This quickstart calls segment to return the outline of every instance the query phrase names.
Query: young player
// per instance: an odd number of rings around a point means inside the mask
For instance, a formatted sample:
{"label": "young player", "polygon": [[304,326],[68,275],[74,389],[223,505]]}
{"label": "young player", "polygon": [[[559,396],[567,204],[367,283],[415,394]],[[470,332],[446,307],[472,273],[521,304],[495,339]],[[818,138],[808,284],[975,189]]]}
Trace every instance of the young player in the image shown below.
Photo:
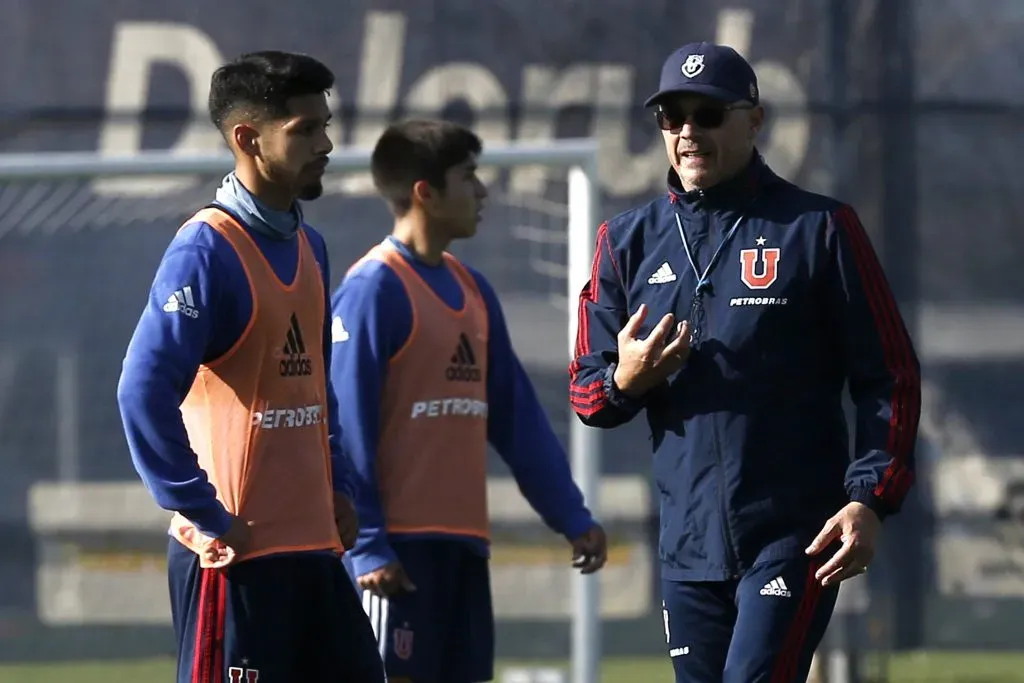
{"label": "young player", "polygon": [[[897,513],[913,479],[913,456],[920,409],[920,380],[917,356],[864,228],[849,205],[802,190],[772,173],[753,143],[764,122],[756,77],[750,65],[732,48],[700,42],[679,48],[664,61],[660,89],[651,98],[670,164],[667,194],[612,219],[599,229],[592,278],[580,296],[580,330],[570,389],[575,412],[586,424],[612,429],[646,410],[654,447],[654,476],[661,495],[660,552],[666,643],[679,683],[802,683],[833,611],[840,582],[865,571],[873,556],[882,518]],[[852,460],[842,398],[847,383],[857,412],[855,453]]]}
{"label": "young player", "polygon": [[606,560],[605,534],[593,519],[573,481],[567,459],[512,348],[501,307],[487,279],[445,251],[453,240],[474,236],[487,192],[475,172],[482,141],[467,129],[442,121],[408,121],[387,128],[372,153],[372,177],[395,217],[393,233],[353,266],[332,298],[334,347],[331,382],[339,401],[343,440],[355,466],[358,508],[362,525],[351,555],[352,570],[364,592],[364,605],[376,630],[391,683],[469,683],[492,680],[494,641],[488,560],[487,449],[489,441],[509,465],[526,498],[550,527],[571,540],[574,562],[585,574],[599,570]]}
{"label": "young player", "polygon": [[211,119],[224,134],[237,162],[217,192],[215,202],[188,219],[170,243],[157,270],[147,304],[128,347],[118,388],[118,400],[134,466],[159,505],[174,512],[170,528],[168,567],[173,620],[178,642],[178,683],[327,681],[379,683],[385,679],[371,628],[338,558],[343,543],[352,544],[356,528],[350,467],[337,442],[336,407],[326,385],[329,362],[329,268],[323,237],[304,223],[298,201],[318,198],[331,144],[325,130],[330,117],[325,94],[334,76],[323,64],[307,56],[277,52],[246,54],[213,73],[209,103]]}

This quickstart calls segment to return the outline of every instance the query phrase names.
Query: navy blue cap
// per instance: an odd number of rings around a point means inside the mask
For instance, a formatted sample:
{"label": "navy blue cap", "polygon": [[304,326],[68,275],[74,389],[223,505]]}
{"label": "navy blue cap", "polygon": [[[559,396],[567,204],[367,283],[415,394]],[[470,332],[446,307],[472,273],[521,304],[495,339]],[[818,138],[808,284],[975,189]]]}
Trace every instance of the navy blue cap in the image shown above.
{"label": "navy blue cap", "polygon": [[749,63],[732,48],[707,42],[687,44],[669,55],[662,68],[658,92],[647,99],[643,106],[648,107],[664,96],[676,93],[692,93],[704,95],[729,103],[740,101],[748,101],[754,104],[759,104],[759,91],[755,74]]}

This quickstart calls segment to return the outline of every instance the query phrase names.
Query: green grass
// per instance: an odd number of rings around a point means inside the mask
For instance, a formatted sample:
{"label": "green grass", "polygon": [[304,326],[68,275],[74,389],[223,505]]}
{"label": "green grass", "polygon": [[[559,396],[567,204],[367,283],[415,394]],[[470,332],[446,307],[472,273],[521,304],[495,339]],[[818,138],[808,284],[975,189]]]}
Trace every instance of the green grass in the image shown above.
{"label": "green grass", "polygon": [[892,683],[1010,683],[1024,683],[1024,652],[962,652],[931,652],[908,653],[892,657],[888,665],[888,680]]}
{"label": "green grass", "polygon": [[[143,681],[158,683],[174,680],[174,665],[170,659],[155,659],[127,663],[85,663],[44,665],[38,664],[0,665],[0,683],[62,683],[66,681],[77,683],[136,683]],[[610,660],[605,664],[601,683],[673,683],[670,661],[660,658]],[[505,665],[499,664],[496,683],[501,681],[501,671]],[[559,665],[543,663],[539,666]]]}
{"label": "green grass", "polygon": [[[1024,683],[1024,653],[981,653],[923,652],[898,655],[889,660],[887,682],[892,683]],[[125,683],[173,681],[173,663],[166,659],[118,663],[84,663],[53,665],[26,664],[22,665],[0,665],[0,683],[62,683],[69,680],[78,683]],[[667,658],[608,659],[602,666],[602,683],[673,683],[671,666]],[[496,683],[501,681],[500,670],[508,664],[500,664]]]}

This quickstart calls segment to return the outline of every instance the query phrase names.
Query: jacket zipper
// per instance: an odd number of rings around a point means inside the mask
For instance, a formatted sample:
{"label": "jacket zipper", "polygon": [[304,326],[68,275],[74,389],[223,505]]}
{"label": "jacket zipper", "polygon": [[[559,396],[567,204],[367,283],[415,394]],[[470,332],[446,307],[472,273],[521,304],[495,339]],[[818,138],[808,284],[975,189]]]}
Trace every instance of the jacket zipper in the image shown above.
{"label": "jacket zipper", "polygon": [[719,443],[718,432],[718,426],[716,416],[712,415],[712,436],[719,472],[719,482],[718,489],[723,541],[725,548],[727,569],[730,574],[730,578],[738,578],[737,558],[733,545],[733,540],[730,528],[725,492],[725,476],[724,464]]}
{"label": "jacket zipper", "polygon": [[[727,509],[724,460],[722,454],[718,432],[718,423],[717,416],[712,414],[712,428],[711,432],[713,448],[717,462],[719,475],[718,487],[719,511],[721,517],[722,539],[725,549],[727,570],[730,574],[730,578],[738,578],[737,556],[734,548]],[[709,305],[703,305],[703,301],[701,307],[704,320],[700,323],[704,329],[701,342],[709,336],[710,324]],[[705,213],[705,221],[707,225],[709,235],[711,234],[710,217]],[[710,293],[706,293],[702,296],[714,296],[713,287]]]}

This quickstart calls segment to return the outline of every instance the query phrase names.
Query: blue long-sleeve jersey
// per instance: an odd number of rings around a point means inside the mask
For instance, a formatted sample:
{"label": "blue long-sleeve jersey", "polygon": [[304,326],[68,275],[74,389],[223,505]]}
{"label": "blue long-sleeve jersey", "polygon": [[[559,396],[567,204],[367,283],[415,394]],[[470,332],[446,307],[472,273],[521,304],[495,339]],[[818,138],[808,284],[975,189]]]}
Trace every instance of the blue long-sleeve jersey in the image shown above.
{"label": "blue long-sleeve jersey", "polygon": [[[248,280],[237,253],[224,237],[206,223],[196,222],[184,226],[170,242],[158,267],[144,309],[128,347],[117,390],[118,403],[133,463],[147,489],[162,508],[179,512],[205,534],[216,537],[227,531],[231,521],[190,446],[179,407],[188,393],[200,366],[226,353],[241,336],[252,313],[252,299]],[[246,229],[279,278],[286,283],[293,279],[298,265],[298,239],[277,239]],[[341,449],[333,395],[326,388],[334,489],[352,496],[351,469]],[[324,279],[325,311],[329,311],[329,263],[324,239],[307,225],[305,231]],[[328,373],[331,359],[329,315],[325,315],[323,334],[324,360]],[[178,293],[184,293],[177,305],[166,307]]]}
{"label": "blue long-sleeve jersey", "polygon": [[[913,481],[915,444],[920,410],[920,368],[914,348],[867,235],[853,210],[839,201],[802,190],[774,175],[757,154],[737,178],[706,190],[684,193],[674,172],[669,173],[669,193],[607,222],[599,231],[591,278],[581,294],[576,358],[571,366],[570,400],[579,418],[594,427],[613,428],[645,410],[654,449],[654,478],[662,499],[660,553],[665,577],[672,580],[723,580],[761,561],[800,554],[828,518],[851,500],[866,504],[881,515],[897,513]],[[644,339],[666,313],[691,323],[694,340],[685,367],[642,397],[625,396],[615,383],[618,332],[642,303],[650,310],[637,336]],[[856,440],[852,459],[842,399],[846,383],[856,409]]]}
{"label": "blue long-sleeve jersey", "polygon": [[[376,454],[379,435],[382,393],[390,360],[412,333],[413,310],[401,279],[383,262],[370,260],[351,271],[332,297],[332,312],[338,335],[331,366],[331,385],[336,395],[344,449],[352,461],[361,533],[350,555],[356,575],[364,574],[394,560],[382,510],[376,475]],[[595,523],[572,477],[566,454],[554,433],[526,373],[512,347],[501,306],[492,287],[478,271],[468,269],[478,284],[488,312],[489,334],[486,387],[489,407],[487,429],[489,442],[507,463],[524,496],[549,527],[570,539],[581,535]],[[430,266],[416,259],[405,246],[393,239],[394,245],[431,289],[454,310],[462,307],[462,288],[446,265]],[[445,535],[463,540],[482,554],[487,553],[486,543],[477,538]]]}

